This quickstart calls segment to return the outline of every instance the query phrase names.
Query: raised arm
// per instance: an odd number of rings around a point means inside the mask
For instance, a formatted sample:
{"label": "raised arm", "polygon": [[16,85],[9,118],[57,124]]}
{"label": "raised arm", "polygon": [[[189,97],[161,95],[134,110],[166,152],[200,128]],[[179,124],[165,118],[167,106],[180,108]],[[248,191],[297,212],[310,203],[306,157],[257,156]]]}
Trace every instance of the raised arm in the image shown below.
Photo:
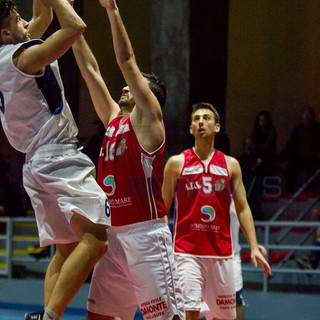
{"label": "raised arm", "polygon": [[36,38],[41,38],[44,33],[47,29],[52,21],[53,17],[52,7],[50,2],[45,0],[34,0],[33,3],[33,15],[32,19],[29,23],[29,31],[31,38],[35,39]]}
{"label": "raised arm", "polygon": [[120,111],[118,104],[113,100],[107,87],[101,75],[98,63],[90,48],[85,39],[82,35],[79,40],[73,44],[72,49],[81,73],[90,93],[91,98],[96,111],[99,117],[106,127],[110,121],[112,119],[118,115]]}
{"label": "raised arm", "polygon": [[67,0],[48,0],[48,3],[51,3],[52,7],[55,12],[61,27],[61,28],[49,37],[41,44],[32,46],[24,50],[14,58],[15,65],[22,71],[29,74],[37,74],[45,66],[61,57],[81,35],[85,31],[86,25],[76,13]]}
{"label": "raised arm", "polygon": [[265,275],[271,275],[271,269],[268,263],[260,252],[258,243],[257,241],[255,228],[253,219],[250,207],[247,200],[246,193],[242,180],[242,175],[240,166],[237,160],[232,157],[226,156],[227,164],[233,189],[233,193],[232,193],[235,204],[236,210],[240,224],[241,229],[250,247],[251,251],[251,259],[254,266],[256,268],[259,262],[261,266]]}
{"label": "raised arm", "polygon": [[147,81],[142,75],[137,65],[132,46],[125,28],[118,8],[115,0],[100,0],[101,5],[106,9],[111,27],[114,48],[117,61],[118,64],[134,98],[136,105],[131,115],[131,117],[135,132],[141,145],[149,151],[153,151],[160,145],[164,138],[164,129],[162,123],[162,113],[160,105],[158,101],[150,89]]}

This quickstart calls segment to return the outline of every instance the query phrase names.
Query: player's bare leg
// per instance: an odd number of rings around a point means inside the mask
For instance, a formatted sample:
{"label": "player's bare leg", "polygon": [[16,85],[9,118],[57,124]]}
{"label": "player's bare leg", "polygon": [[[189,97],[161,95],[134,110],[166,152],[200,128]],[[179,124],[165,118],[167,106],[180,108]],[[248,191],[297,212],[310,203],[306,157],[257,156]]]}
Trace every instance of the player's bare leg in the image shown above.
{"label": "player's bare leg", "polygon": [[74,214],[71,220],[71,225],[77,235],[79,240],[78,244],[67,258],[63,264],[47,303],[46,307],[58,315],[62,315],[66,307],[85,281],[95,264],[106,251],[107,249],[107,239],[106,226],[94,224],[86,218],[78,214]]}
{"label": "player's bare leg", "polygon": [[64,263],[71,253],[75,248],[77,246],[78,242],[74,242],[76,243],[66,244],[57,244],[55,253],[47,268],[45,277],[44,294],[44,305],[46,306],[48,303],[52,292],[58,278],[60,274],[61,269]]}

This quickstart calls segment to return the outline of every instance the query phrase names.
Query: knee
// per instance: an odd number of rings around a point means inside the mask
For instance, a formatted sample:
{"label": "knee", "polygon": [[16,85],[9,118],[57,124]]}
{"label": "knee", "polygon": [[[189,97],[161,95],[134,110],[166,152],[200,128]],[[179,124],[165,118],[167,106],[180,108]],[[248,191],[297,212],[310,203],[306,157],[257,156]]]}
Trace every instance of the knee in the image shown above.
{"label": "knee", "polygon": [[56,244],[56,250],[54,256],[55,259],[65,261],[70,255],[78,244],[77,242],[73,242],[75,243],[63,244]]}
{"label": "knee", "polygon": [[92,234],[85,234],[81,242],[86,246],[88,251],[86,252],[89,252],[98,259],[99,259],[107,252],[108,248],[108,242],[107,240],[103,240],[96,237]]}

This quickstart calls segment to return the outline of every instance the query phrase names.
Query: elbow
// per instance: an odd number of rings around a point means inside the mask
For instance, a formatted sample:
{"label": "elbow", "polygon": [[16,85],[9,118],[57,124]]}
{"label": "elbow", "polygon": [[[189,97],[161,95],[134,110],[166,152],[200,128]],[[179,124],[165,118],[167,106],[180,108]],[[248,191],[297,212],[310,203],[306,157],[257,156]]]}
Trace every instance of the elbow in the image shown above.
{"label": "elbow", "polygon": [[83,22],[83,24],[79,24],[75,26],[73,26],[71,31],[70,32],[70,37],[74,40],[72,41],[77,41],[85,31],[86,30],[86,26]]}
{"label": "elbow", "polygon": [[117,62],[120,67],[123,67],[128,66],[133,64],[131,63],[135,63],[135,58],[134,54],[126,53],[122,53],[117,56]]}
{"label": "elbow", "polygon": [[80,37],[85,31],[87,27],[85,23],[81,20],[76,20],[68,27],[73,37]]}
{"label": "elbow", "polygon": [[76,29],[78,34],[81,35],[84,33],[87,27],[85,23],[82,21],[77,25]]}

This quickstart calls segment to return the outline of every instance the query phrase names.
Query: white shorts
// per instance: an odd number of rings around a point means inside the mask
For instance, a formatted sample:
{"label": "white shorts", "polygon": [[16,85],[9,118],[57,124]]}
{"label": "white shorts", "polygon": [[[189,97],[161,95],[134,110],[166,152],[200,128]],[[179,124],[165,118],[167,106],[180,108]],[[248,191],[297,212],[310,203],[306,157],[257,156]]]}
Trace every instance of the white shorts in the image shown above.
{"label": "white shorts", "polygon": [[235,288],[236,292],[240,291],[243,287],[243,281],[242,270],[240,253],[238,253],[234,255],[232,259],[233,259],[233,264],[235,283]]}
{"label": "white shorts", "polygon": [[95,223],[100,224],[110,225],[110,214],[109,205],[106,199],[106,195],[98,185],[95,179],[95,168],[89,157],[77,150],[76,145],[48,144],[38,148],[34,155],[26,155],[26,162],[23,167],[23,183],[27,193],[30,197],[33,208],[35,212],[41,246],[46,246],[55,243],[70,243],[78,241],[78,240],[70,225],[70,221],[74,212],[80,214]]}
{"label": "white shorts", "polygon": [[119,227],[110,227],[108,233],[109,247],[107,252],[96,265],[93,272],[87,306],[88,310],[93,313],[125,319],[133,319],[139,305],[144,319],[171,319],[175,314],[184,320],[184,306],[174,261],[172,246],[172,236],[169,228],[165,223],[163,218]]}
{"label": "white shorts", "polygon": [[205,301],[211,311],[211,315],[215,318],[224,319],[236,319],[236,299],[233,270],[233,263],[232,259],[226,259],[204,258],[175,253],[175,257],[182,289],[185,302],[185,311],[200,311],[201,309],[202,301]]}

